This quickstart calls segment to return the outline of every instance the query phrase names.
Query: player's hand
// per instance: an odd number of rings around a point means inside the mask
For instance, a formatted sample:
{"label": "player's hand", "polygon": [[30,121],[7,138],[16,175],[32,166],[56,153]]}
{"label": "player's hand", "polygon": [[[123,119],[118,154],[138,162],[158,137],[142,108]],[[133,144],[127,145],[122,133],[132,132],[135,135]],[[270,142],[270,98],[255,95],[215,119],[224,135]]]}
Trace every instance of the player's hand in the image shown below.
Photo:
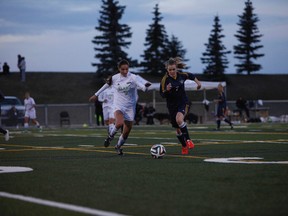
{"label": "player's hand", "polygon": [[89,98],[89,102],[94,102],[99,98],[95,95],[94,95]]}
{"label": "player's hand", "polygon": [[145,82],[145,86],[147,89],[150,85],[151,87],[151,83],[147,82],[146,84]]}
{"label": "player's hand", "polygon": [[197,90],[201,89],[201,84],[198,84],[197,86]]}
{"label": "player's hand", "polygon": [[172,84],[170,83],[166,86],[166,90],[169,91],[172,89]]}

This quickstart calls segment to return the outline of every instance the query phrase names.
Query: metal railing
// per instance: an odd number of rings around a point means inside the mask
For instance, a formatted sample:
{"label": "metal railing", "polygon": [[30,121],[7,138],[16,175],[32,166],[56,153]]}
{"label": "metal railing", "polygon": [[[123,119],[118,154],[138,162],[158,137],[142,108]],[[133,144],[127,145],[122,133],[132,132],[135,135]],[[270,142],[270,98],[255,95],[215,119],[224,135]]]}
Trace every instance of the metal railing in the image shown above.
{"label": "metal railing", "polygon": [[[85,124],[90,125],[96,125],[95,116],[95,109],[94,104],[42,104],[37,106],[37,118],[42,125],[49,126],[60,126],[60,111],[66,111],[69,113],[71,125],[81,125]],[[263,102],[263,106],[256,106],[250,110],[250,116],[254,118],[262,116],[261,109],[262,108],[267,111],[269,116],[275,116],[281,118],[284,116],[288,116],[288,100],[268,100]],[[197,123],[211,123],[215,121],[215,116],[216,104],[212,102],[209,104],[209,108],[210,109],[206,110],[202,102],[192,102],[190,113],[196,114],[199,118]],[[166,102],[156,102],[155,105],[156,113],[167,113]],[[236,109],[235,101],[228,101],[227,104],[229,108],[232,112]],[[145,120],[142,120],[141,124],[145,124]]]}

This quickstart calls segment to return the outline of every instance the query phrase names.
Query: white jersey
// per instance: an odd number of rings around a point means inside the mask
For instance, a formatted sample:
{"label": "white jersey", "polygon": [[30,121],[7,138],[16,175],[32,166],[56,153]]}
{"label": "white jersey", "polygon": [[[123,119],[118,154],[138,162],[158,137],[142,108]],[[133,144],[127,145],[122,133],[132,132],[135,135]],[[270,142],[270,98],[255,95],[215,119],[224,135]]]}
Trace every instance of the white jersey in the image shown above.
{"label": "white jersey", "polygon": [[112,88],[112,86],[108,88],[99,94],[98,99],[98,100],[103,103],[102,104],[103,109],[107,107],[111,107],[113,106],[114,98],[114,88]]}
{"label": "white jersey", "polygon": [[[112,83],[111,85],[114,90],[114,99],[113,103],[114,111],[119,110],[123,113],[124,117],[125,120],[132,121],[134,120],[136,105],[138,98],[137,89],[142,89],[140,90],[146,91],[147,89],[144,84],[137,79],[137,75],[128,72],[127,76],[122,76],[121,73],[115,74],[117,75],[112,76]],[[100,93],[102,92],[110,86],[106,84],[100,88],[95,94],[95,95],[99,97]]]}
{"label": "white jersey", "polygon": [[35,107],[34,106],[36,105],[34,99],[31,97],[30,97],[26,99],[25,97],[24,101],[25,111],[33,111],[34,110],[35,112]]}
{"label": "white jersey", "polygon": [[115,74],[112,78],[112,86],[115,90],[114,101],[114,105],[118,107],[124,107],[126,108],[133,107],[135,108],[138,97],[137,92],[137,88],[146,91],[146,88],[144,84],[138,80],[136,75],[129,72],[128,73],[126,77],[121,75],[121,73]]}
{"label": "white jersey", "polygon": [[32,119],[36,119],[36,113],[35,104],[36,106],[34,99],[32,97],[28,97],[30,98],[24,99],[25,113],[25,117]]}

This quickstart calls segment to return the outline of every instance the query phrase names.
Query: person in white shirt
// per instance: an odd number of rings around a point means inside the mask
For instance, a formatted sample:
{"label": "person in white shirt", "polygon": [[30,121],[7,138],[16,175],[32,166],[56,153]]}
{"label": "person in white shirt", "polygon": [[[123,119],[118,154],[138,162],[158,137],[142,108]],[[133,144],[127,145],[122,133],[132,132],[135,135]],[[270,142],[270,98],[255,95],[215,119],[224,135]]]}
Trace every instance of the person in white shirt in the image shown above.
{"label": "person in white shirt", "polygon": [[121,134],[115,147],[118,155],[123,155],[122,147],[127,139],[132,128],[134,120],[137,98],[137,88],[146,92],[151,83],[144,84],[137,79],[137,76],[129,72],[129,62],[126,60],[121,60],[118,64],[118,68],[119,72],[111,77],[106,84],[103,85],[94,95],[89,98],[90,102],[96,101],[101,92],[102,92],[110,86],[114,89],[114,98],[113,103],[115,120],[115,124],[107,138],[105,139],[104,146],[107,147],[111,144],[110,143],[119,129],[123,126],[123,130]]}
{"label": "person in white shirt", "polygon": [[24,128],[27,129],[28,129],[29,125],[29,120],[31,120],[33,124],[35,124],[38,129],[42,130],[42,128],[39,123],[36,119],[36,108],[35,110],[36,104],[33,98],[31,97],[29,92],[26,92],[25,95],[24,103],[25,109],[24,124]]}
{"label": "person in white shirt", "polygon": [[114,110],[113,106],[114,96],[114,89],[110,85],[107,89],[100,93],[98,97],[98,101],[102,102],[103,116],[105,124],[106,125],[108,126],[108,135],[112,129],[113,129],[115,120],[114,117]]}

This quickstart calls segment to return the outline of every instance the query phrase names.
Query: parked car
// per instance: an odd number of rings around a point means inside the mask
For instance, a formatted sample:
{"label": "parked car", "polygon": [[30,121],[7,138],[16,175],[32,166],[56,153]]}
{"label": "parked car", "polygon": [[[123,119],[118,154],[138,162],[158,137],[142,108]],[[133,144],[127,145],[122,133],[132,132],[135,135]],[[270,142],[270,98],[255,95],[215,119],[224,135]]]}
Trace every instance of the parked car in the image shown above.
{"label": "parked car", "polygon": [[0,102],[1,116],[1,123],[7,126],[15,126],[19,124],[23,124],[24,120],[25,110],[25,108],[23,104],[20,99],[14,96],[5,96],[4,100]]}

